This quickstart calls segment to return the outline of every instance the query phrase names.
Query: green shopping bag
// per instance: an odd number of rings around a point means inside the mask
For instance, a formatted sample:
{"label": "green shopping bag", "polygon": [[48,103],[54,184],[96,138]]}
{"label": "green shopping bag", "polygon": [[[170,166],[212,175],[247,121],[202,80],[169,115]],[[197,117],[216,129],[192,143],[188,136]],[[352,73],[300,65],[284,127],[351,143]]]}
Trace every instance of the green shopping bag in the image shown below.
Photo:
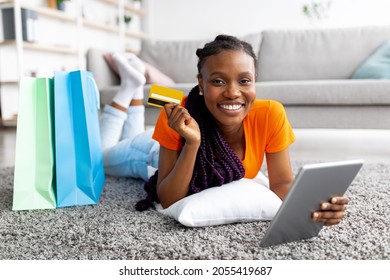
{"label": "green shopping bag", "polygon": [[54,88],[53,79],[49,78],[29,78],[25,77],[20,80],[19,108],[16,137],[15,163],[14,176],[13,210],[44,209],[56,208],[55,189],[54,144],[53,113],[53,102]]}

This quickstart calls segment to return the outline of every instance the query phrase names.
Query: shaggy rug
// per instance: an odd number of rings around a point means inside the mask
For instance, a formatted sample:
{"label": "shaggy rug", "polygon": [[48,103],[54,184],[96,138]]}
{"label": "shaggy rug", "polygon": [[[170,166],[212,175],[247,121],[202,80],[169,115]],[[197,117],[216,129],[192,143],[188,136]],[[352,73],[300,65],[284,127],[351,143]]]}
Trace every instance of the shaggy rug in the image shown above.
{"label": "shaggy rug", "polygon": [[[260,249],[259,244],[270,222],[255,222],[200,228],[187,228],[154,210],[135,212],[134,205],[139,199],[144,197],[143,182],[131,179],[108,177],[99,203],[93,206],[61,208],[52,210],[12,211],[13,168],[4,168],[0,170],[0,259],[37,260],[56,259],[60,260],[75,259],[110,260],[172,260],[176,259],[189,260],[203,259],[208,260],[252,260],[256,259],[285,260],[298,259],[302,260],[313,259],[331,260],[348,259],[363,259],[386,260],[390,259],[390,165],[382,164],[365,164],[347,192],[350,202],[345,218],[339,225],[324,228],[316,238]],[[302,163],[294,163],[294,173]]]}

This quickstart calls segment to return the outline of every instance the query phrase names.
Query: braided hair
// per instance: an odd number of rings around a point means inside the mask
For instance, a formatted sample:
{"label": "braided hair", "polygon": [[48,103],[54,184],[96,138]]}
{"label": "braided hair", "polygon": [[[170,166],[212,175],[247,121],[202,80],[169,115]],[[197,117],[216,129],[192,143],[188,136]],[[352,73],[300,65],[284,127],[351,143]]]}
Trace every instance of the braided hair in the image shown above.
{"label": "braided hair", "polygon": [[[241,161],[219,132],[214,118],[207,108],[204,99],[200,94],[199,86],[197,85],[192,89],[188,95],[185,106],[189,113],[198,123],[201,135],[201,142],[198,150],[193,173],[189,186],[189,195],[199,192],[207,188],[218,186],[240,179],[244,176],[245,171]],[[216,55],[225,50],[242,50],[253,58],[256,66],[256,56],[250,44],[240,40],[235,37],[226,35],[218,35],[215,40],[208,43],[202,48],[197,49],[196,54],[199,59],[197,66],[199,76],[206,59],[210,56]],[[147,194],[146,199],[139,201],[136,205],[136,210],[143,211],[153,206],[154,201],[159,202],[156,189],[158,174],[158,170],[145,184],[144,188]]]}
{"label": "braided hair", "polygon": [[252,47],[248,42],[242,41],[237,38],[233,36],[225,35],[218,35],[212,42],[206,43],[204,47],[197,49],[196,54],[199,58],[197,65],[198,75],[200,75],[201,70],[206,60],[209,56],[216,55],[222,52],[227,50],[234,51],[244,51],[245,53],[253,58],[254,63],[255,67],[257,64],[257,60],[256,55]]}

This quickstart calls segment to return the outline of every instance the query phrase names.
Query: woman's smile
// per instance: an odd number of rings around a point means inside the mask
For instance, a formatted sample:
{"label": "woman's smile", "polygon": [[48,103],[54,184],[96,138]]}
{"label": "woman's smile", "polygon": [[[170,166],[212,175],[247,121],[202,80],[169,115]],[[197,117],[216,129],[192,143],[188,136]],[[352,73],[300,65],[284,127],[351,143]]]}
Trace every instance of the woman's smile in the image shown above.
{"label": "woman's smile", "polygon": [[232,113],[236,113],[240,112],[244,108],[245,104],[239,103],[230,103],[226,104],[217,104],[217,107],[221,110],[225,112],[230,114]]}

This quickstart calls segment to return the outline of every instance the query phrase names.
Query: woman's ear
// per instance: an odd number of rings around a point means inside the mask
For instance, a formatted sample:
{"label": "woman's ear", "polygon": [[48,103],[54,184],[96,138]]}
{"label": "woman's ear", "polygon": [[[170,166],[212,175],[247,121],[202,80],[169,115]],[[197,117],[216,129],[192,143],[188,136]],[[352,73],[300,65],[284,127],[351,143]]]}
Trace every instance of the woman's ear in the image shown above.
{"label": "woman's ear", "polygon": [[200,92],[203,92],[203,79],[201,75],[202,74],[198,74],[197,76],[198,80],[198,84]]}

